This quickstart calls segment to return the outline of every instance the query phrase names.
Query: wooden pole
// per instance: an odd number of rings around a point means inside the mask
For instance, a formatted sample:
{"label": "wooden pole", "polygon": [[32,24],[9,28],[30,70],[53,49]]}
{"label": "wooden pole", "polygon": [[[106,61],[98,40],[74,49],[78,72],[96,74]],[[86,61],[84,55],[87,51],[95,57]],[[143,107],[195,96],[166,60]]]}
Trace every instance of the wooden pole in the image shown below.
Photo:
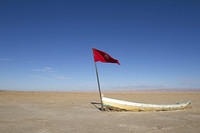
{"label": "wooden pole", "polygon": [[100,97],[101,105],[101,111],[104,111],[102,99],[102,95],[101,92],[99,79],[97,67],[96,62],[94,62],[95,64],[96,74],[98,86],[99,93]]}

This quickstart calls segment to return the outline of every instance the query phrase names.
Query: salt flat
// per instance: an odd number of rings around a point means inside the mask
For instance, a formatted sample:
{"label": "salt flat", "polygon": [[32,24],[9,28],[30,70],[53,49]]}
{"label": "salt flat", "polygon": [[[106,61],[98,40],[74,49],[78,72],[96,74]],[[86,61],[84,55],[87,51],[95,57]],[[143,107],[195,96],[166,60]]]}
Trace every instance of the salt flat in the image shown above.
{"label": "salt flat", "polygon": [[162,104],[171,104],[177,102],[183,102],[189,100],[192,102],[192,108],[184,110],[178,111],[150,112],[102,112],[97,109],[95,105],[99,105],[91,103],[99,102],[99,98],[98,93],[94,92],[26,92],[4,91],[0,91],[0,133],[71,133],[112,133],[161,133],[165,132],[176,133],[196,133],[200,132],[200,92],[114,92],[104,92],[104,96],[124,100],[149,103]]}

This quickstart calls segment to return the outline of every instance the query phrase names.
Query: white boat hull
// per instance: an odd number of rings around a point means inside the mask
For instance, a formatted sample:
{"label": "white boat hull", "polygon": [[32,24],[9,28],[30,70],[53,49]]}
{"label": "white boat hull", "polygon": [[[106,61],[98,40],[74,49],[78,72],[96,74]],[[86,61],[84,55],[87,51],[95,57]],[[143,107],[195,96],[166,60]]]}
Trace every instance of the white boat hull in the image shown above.
{"label": "white boat hull", "polygon": [[102,99],[103,103],[106,108],[121,110],[139,111],[162,111],[177,110],[184,109],[189,107],[191,103],[190,101],[184,103],[180,103],[167,105],[148,104],[143,103],[139,103],[131,102],[120,100],[110,98],[102,97]]}

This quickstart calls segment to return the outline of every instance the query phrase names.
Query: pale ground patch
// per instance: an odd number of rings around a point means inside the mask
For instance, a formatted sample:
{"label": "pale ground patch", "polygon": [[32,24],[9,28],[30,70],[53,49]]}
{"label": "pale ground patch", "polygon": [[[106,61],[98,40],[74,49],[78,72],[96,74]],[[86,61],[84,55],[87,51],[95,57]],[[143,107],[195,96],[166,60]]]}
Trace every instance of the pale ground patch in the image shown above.
{"label": "pale ground patch", "polygon": [[191,100],[192,104],[192,108],[180,111],[164,112],[101,112],[90,102],[99,102],[98,93],[90,92],[24,92],[0,91],[0,133],[71,133],[113,133],[161,133],[165,132],[176,133],[196,133],[200,132],[200,92],[119,92],[115,93],[109,92],[104,92],[104,96],[124,100],[139,102],[162,104],[169,104],[177,102],[181,102]]}

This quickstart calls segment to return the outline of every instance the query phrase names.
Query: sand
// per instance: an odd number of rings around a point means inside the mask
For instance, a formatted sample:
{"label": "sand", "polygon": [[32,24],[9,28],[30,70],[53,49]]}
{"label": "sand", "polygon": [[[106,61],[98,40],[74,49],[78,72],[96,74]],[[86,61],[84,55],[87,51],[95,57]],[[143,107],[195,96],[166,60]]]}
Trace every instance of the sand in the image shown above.
{"label": "sand", "polygon": [[190,100],[192,101],[192,108],[180,111],[147,112],[102,112],[98,110],[95,105],[90,103],[100,102],[99,101],[98,93],[94,92],[24,92],[4,91],[0,91],[0,133],[200,133],[200,92],[115,92],[117,93],[109,92],[104,92],[104,95],[108,97],[138,102],[164,104],[168,104]]}

